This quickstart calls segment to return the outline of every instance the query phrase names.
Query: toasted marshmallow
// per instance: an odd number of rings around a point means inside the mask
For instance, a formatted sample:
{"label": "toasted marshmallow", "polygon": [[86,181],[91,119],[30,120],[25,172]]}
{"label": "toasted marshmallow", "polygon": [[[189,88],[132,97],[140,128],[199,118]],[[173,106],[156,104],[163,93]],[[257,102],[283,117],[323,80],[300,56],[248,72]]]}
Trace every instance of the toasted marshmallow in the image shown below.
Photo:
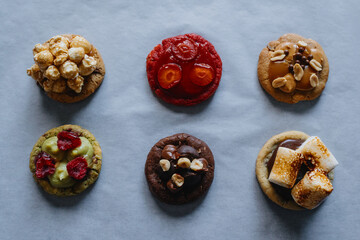
{"label": "toasted marshmallow", "polygon": [[295,202],[299,205],[305,208],[310,209],[314,209],[333,191],[333,187],[330,181],[324,173],[320,170],[308,171],[305,175],[292,189],[291,194]]}
{"label": "toasted marshmallow", "polygon": [[301,154],[293,150],[279,146],[276,156],[271,172],[268,179],[271,182],[286,188],[292,188],[295,183],[297,175],[300,169],[302,160],[301,159]]}
{"label": "toasted marshmallow", "polygon": [[334,156],[332,154],[326,147],[319,137],[315,136],[310,136],[296,151],[303,154],[306,160],[307,159],[311,159],[313,165],[315,165],[315,168],[319,168],[321,169],[326,173],[330,172],[333,169],[338,165],[338,163]]}

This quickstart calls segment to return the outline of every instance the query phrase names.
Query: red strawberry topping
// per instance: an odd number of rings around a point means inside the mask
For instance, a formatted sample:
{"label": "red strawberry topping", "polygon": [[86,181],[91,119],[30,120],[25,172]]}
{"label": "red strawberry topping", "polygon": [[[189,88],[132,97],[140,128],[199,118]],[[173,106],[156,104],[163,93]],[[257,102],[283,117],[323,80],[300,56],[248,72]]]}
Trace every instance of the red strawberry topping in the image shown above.
{"label": "red strawberry topping", "polygon": [[37,178],[44,178],[49,175],[54,174],[55,170],[55,167],[54,160],[50,155],[45,152],[42,152],[38,154],[35,159],[36,170],[35,174]]}
{"label": "red strawberry topping", "polygon": [[77,133],[69,131],[62,131],[57,135],[58,139],[57,144],[59,149],[63,151],[70,150],[68,149],[73,149],[80,146],[81,144],[81,140],[78,135]]}
{"label": "red strawberry topping", "polygon": [[86,175],[87,171],[87,166],[88,168],[87,162],[85,158],[80,156],[70,161],[66,166],[69,176],[73,177],[74,179],[79,180],[83,179]]}
{"label": "red strawberry topping", "polygon": [[165,89],[169,89],[173,87],[179,83],[181,79],[182,75],[180,66],[174,63],[168,63],[170,64],[165,64],[159,69],[158,76],[158,81],[161,87]]}

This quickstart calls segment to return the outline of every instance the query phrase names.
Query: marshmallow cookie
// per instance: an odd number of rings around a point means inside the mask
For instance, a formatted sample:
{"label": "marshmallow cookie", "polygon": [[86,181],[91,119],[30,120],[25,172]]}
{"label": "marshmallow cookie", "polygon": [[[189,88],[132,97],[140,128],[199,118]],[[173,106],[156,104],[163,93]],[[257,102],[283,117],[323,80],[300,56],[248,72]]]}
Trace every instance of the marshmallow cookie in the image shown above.
{"label": "marshmallow cookie", "polygon": [[87,130],[75,125],[64,125],[50,130],[40,137],[36,143],[30,155],[30,169],[36,182],[47,192],[59,196],[66,196],[75,195],[83,191],[96,181],[101,170],[102,158],[102,152],[99,144],[91,133]]}
{"label": "marshmallow cookie", "polygon": [[153,146],[148,155],[145,167],[145,174],[150,191],[159,199],[164,202],[170,204],[182,204],[190,202],[198,198],[206,193],[210,187],[213,181],[215,164],[212,152],[206,143],[188,134],[180,133],[162,139]]}
{"label": "marshmallow cookie", "polygon": [[146,65],[148,81],[151,88],[159,98],[171,104],[188,106],[197,104],[211,97],[215,92],[220,82],[222,71],[222,62],[213,45],[202,37],[196,34],[185,34],[165,39],[150,52],[147,58]]}
{"label": "marshmallow cookie", "polygon": [[333,178],[333,170],[338,164],[337,160],[326,147],[319,137],[311,136],[299,131],[289,131],[277,135],[268,140],[259,152],[256,163],[256,175],[261,188],[266,195],[274,202],[282,207],[293,210],[311,209],[315,208],[332,192],[333,188],[331,181]]}
{"label": "marshmallow cookie", "polygon": [[27,74],[33,78],[36,82],[46,93],[49,97],[57,101],[67,103],[71,103],[83,100],[93,93],[102,83],[105,73],[105,67],[101,56],[97,49],[82,36],[69,34],[59,35],[54,37],[42,44],[36,44],[33,50],[35,64],[31,68],[27,69]]}
{"label": "marshmallow cookie", "polygon": [[296,34],[285,34],[275,41],[272,41],[261,51],[258,62],[258,78],[261,85],[272,97],[279,101],[292,104],[301,101],[316,99],[322,92],[328,79],[329,70],[329,66],[327,58],[321,46],[314,40],[304,38]]}

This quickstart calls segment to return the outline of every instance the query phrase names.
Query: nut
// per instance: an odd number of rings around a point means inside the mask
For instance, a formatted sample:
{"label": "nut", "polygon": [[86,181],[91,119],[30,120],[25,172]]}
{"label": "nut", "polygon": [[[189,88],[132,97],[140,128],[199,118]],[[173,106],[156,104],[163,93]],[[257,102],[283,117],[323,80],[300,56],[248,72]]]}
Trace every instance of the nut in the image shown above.
{"label": "nut", "polygon": [[317,60],[313,59],[309,62],[309,63],[311,67],[317,71],[321,71],[322,70],[322,66]]}
{"label": "nut", "polygon": [[308,44],[304,41],[298,41],[298,43],[297,44],[301,47],[306,47],[307,45]]}
{"label": "nut", "polygon": [[35,53],[34,60],[36,64],[41,68],[39,69],[45,70],[48,66],[52,65],[53,60],[53,56],[50,52],[49,50],[45,50],[40,52],[36,54]]}
{"label": "nut", "polygon": [[71,47],[82,47],[84,49],[85,53],[89,53],[90,52],[92,47],[90,43],[84,38],[79,36],[75,36],[77,37],[73,38],[70,44]]}
{"label": "nut", "polygon": [[59,66],[65,62],[68,58],[68,54],[66,53],[59,55],[55,58],[54,63],[54,65]]}
{"label": "nut", "polygon": [[71,79],[75,78],[79,71],[79,70],[76,64],[75,63],[68,60],[69,61],[64,62],[59,68],[59,69],[61,76],[67,79]]}
{"label": "nut", "polygon": [[274,61],[283,60],[286,56],[283,50],[276,50],[276,51],[271,53],[271,59],[269,60]]}
{"label": "nut", "polygon": [[159,162],[159,163],[161,167],[164,172],[169,171],[169,170],[171,166],[170,161],[169,161],[166,159],[161,159]]}
{"label": "nut", "polygon": [[59,79],[60,77],[60,73],[58,69],[53,65],[52,65],[48,67],[45,72],[44,75],[46,78],[52,81],[55,81]]}
{"label": "nut", "polygon": [[91,74],[96,68],[96,63],[97,65],[96,59],[95,61],[94,57],[91,57],[85,54],[85,55],[79,67],[80,73],[83,76],[87,76]]}
{"label": "nut", "polygon": [[73,47],[68,50],[69,59],[72,61],[76,63],[80,63],[83,58],[84,58],[85,54],[84,48],[80,47]]}
{"label": "nut", "polygon": [[197,159],[195,159],[191,162],[190,169],[194,171],[199,171],[203,170],[204,166],[202,162]]}
{"label": "nut", "polygon": [[272,86],[275,88],[279,88],[285,85],[286,81],[285,77],[278,77],[280,78],[276,78],[274,81],[273,79]]}
{"label": "nut", "polygon": [[316,87],[319,85],[319,81],[318,77],[314,72],[310,77],[310,85],[315,88]]}
{"label": "nut", "polygon": [[84,78],[82,76],[78,75],[76,77],[72,79],[68,79],[67,82],[68,87],[75,91],[76,93],[80,93],[82,89],[82,87],[84,83]]}
{"label": "nut", "polygon": [[63,79],[61,78],[59,79],[54,82],[53,83],[52,87],[52,91],[56,93],[61,93],[65,91],[66,87],[66,81]]}
{"label": "nut", "polygon": [[191,162],[188,158],[180,158],[177,163],[177,167],[178,166],[182,168],[190,168]]}
{"label": "nut", "polygon": [[268,43],[267,47],[270,51],[274,51],[276,47],[277,46],[281,43],[280,42],[276,40],[277,41],[272,41]]}
{"label": "nut", "polygon": [[40,52],[45,50],[49,50],[49,45],[46,43],[42,44],[36,44],[33,49],[33,55],[35,55]]}
{"label": "nut", "polygon": [[172,145],[167,145],[163,148],[162,152],[161,157],[165,159],[167,159],[176,160],[179,156],[179,152],[178,154],[176,146]]}
{"label": "nut", "polygon": [[184,183],[184,178],[179,174],[176,173],[172,175],[171,180],[177,187],[182,187]]}
{"label": "nut", "polygon": [[33,79],[37,81],[41,81],[43,78],[43,74],[40,69],[38,65],[36,64],[34,64],[31,68],[27,69],[27,74],[33,78]]}
{"label": "nut", "polygon": [[300,81],[302,78],[304,74],[304,72],[301,66],[300,67],[300,63],[299,65],[298,63],[294,65],[294,76],[295,80]]}
{"label": "nut", "polygon": [[296,87],[296,82],[293,75],[290,73],[289,73],[284,76],[284,77],[286,80],[286,82],[284,86],[280,87],[280,90],[286,93],[290,93],[294,91]]}

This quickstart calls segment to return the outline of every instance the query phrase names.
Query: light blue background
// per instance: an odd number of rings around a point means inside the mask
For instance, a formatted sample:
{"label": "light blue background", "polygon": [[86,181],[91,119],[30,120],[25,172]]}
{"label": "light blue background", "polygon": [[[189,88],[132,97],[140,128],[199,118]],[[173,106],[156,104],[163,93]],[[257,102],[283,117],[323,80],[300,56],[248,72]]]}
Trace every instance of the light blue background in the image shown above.
{"label": "light blue background", "polygon": [[[0,154],[0,239],[237,239],[359,239],[360,206],[359,179],[360,166],[359,139],[360,99],[359,94],[360,44],[360,1],[122,1],[8,1],[0,0],[0,82]],[[287,130],[298,130],[321,137],[340,163],[336,170],[333,193],[317,210],[294,212],[282,209],[267,199],[260,189],[255,177],[255,160],[263,144],[272,136]],[[198,33],[213,43],[223,62],[223,74],[220,86],[212,99],[193,107],[174,107],[159,101],[152,93],[147,82],[145,64],[146,55],[164,38],[191,32]],[[103,152],[103,167],[98,181],[90,190],[78,196],[69,198],[57,198],[44,193],[35,183],[28,168],[28,158],[34,144],[44,132],[54,127],[68,123],[80,125],[90,130],[100,142]],[[214,153],[216,166],[214,182],[206,198],[193,204],[177,207],[164,205],[154,199],[148,190],[143,171],[147,154],[153,144],[161,138],[179,132],[186,132],[206,141]],[[26,74],[26,69],[33,65],[32,47],[62,33],[82,34],[101,51],[107,71],[103,84],[93,96],[82,102],[73,104],[62,104],[49,99]],[[330,63],[329,80],[321,97],[314,101],[292,105],[277,102],[264,92],[258,83],[256,69],[259,52],[267,43],[290,31],[316,40],[323,46]]]}

